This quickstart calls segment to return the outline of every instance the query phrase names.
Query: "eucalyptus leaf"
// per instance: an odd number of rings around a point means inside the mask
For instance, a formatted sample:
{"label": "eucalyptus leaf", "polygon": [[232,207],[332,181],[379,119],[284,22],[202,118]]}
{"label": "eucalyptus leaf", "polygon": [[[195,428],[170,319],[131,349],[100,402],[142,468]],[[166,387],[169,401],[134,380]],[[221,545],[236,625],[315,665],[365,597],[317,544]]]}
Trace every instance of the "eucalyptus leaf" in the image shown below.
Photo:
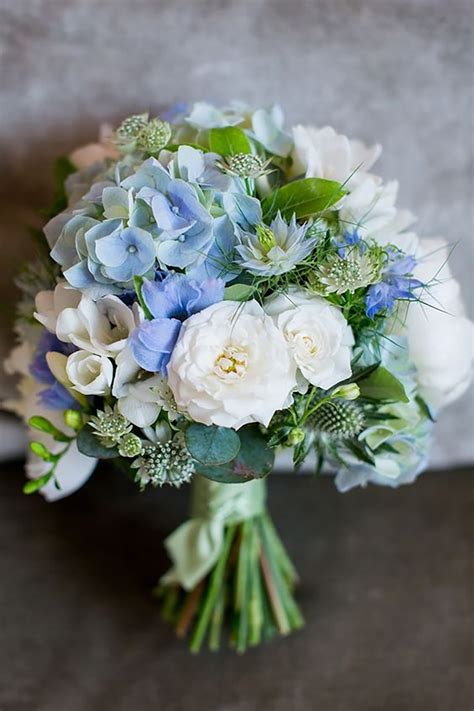
{"label": "eucalyptus leaf", "polygon": [[326,210],[340,199],[346,192],[339,182],[318,178],[303,178],[283,186],[267,197],[262,204],[265,221],[270,221],[279,210],[284,218],[290,219],[294,213],[297,219],[304,219]]}
{"label": "eucalyptus leaf", "polygon": [[242,153],[246,154],[251,153],[251,146],[249,140],[243,130],[237,127],[230,126],[222,128],[214,128],[209,131],[209,144],[211,151],[222,156],[228,156]]}
{"label": "eucalyptus leaf", "polygon": [[205,465],[198,462],[196,466],[197,473],[215,481],[226,483],[243,483],[256,478],[264,478],[272,471],[274,460],[274,452],[268,446],[257,425],[250,425],[239,430],[241,446],[237,457],[231,461],[219,466]]}
{"label": "eucalyptus leaf", "polygon": [[239,435],[233,430],[228,428],[213,426],[215,425],[208,426],[197,423],[193,423],[185,430],[185,438],[187,449],[195,460],[202,464],[212,466],[225,464],[235,459],[239,452],[241,445]]}
{"label": "eucalyptus leaf", "polygon": [[83,454],[89,457],[101,459],[111,459],[118,456],[118,452],[116,447],[105,447],[89,426],[85,425],[79,433],[76,442],[78,450]]}
{"label": "eucalyptus leaf", "polygon": [[382,366],[379,367],[358,383],[361,391],[361,397],[376,400],[387,400],[401,402],[408,402],[409,400],[406,394],[404,386],[395,376]]}

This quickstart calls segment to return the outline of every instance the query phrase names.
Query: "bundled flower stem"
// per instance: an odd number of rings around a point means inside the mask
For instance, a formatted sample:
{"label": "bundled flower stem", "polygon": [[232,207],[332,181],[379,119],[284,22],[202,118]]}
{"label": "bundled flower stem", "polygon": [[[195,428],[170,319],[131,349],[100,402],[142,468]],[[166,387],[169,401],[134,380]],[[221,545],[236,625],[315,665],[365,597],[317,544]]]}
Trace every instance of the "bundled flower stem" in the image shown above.
{"label": "bundled flower stem", "polygon": [[[242,520],[234,520],[225,525],[217,559],[210,571],[189,590],[185,590],[179,582],[174,582],[172,573],[164,579],[157,589],[157,594],[162,600],[164,618],[175,625],[176,633],[179,637],[190,636],[190,651],[197,653],[206,641],[212,651],[220,648],[223,624],[228,621],[231,627],[231,645],[241,654],[250,646],[255,646],[277,634],[286,635],[303,626],[303,618],[293,596],[293,589],[297,580],[297,574],[276,531],[266,508],[262,505],[260,512]],[[230,486],[214,483],[211,488],[208,481],[196,476],[194,487],[206,488],[209,498],[223,486],[227,490]],[[263,481],[257,481],[260,490],[263,504],[265,485]],[[238,497],[249,484],[238,484]]]}

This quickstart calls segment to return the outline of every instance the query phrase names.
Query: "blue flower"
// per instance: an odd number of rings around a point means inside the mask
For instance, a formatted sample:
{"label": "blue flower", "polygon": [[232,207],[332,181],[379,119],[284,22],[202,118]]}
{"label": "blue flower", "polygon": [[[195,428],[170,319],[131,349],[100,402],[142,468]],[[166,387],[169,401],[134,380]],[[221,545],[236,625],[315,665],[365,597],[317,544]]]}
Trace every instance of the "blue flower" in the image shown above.
{"label": "blue flower", "polygon": [[339,240],[334,243],[340,257],[345,259],[348,248],[357,248],[360,254],[363,254],[367,249],[366,243],[362,241],[357,229],[354,229],[352,232],[346,231]]}
{"label": "blue flower", "polygon": [[213,231],[213,242],[203,262],[189,272],[189,276],[198,281],[201,281],[208,278],[220,278],[226,283],[237,277],[242,270],[235,264],[235,252],[236,238],[233,224],[226,215],[214,219]]}
{"label": "blue flower", "polygon": [[39,341],[32,361],[29,368],[31,374],[36,381],[49,387],[41,391],[38,396],[39,402],[48,409],[61,410],[77,407],[77,402],[63,385],[58,382],[51,371],[47,363],[46,358],[47,353],[52,352],[58,352],[67,355],[76,350],[75,346],[61,342],[55,335],[45,330],[42,335]]}
{"label": "blue flower", "polygon": [[161,281],[144,281],[142,288],[142,297],[153,319],[142,323],[132,334],[130,341],[133,357],[139,366],[150,372],[159,372],[164,375],[181,327],[182,322],[192,315],[223,299],[224,291],[224,282],[219,279],[210,279],[200,282],[182,274],[170,274]]}
{"label": "blue flower", "polygon": [[387,249],[387,262],[383,270],[382,279],[379,283],[371,285],[368,290],[365,299],[367,316],[372,319],[379,313],[383,311],[391,312],[397,299],[413,300],[417,298],[414,290],[425,286],[417,279],[413,278],[412,274],[416,264],[416,260],[413,256],[404,254],[394,249]]}
{"label": "blue flower", "polygon": [[195,190],[191,185],[180,179],[172,179],[168,184],[166,192],[159,191],[151,188],[144,188],[137,193],[137,198],[143,200],[150,206],[159,231],[158,260],[168,266],[183,268],[189,268],[202,261],[212,244],[213,232],[213,218],[200,202]]}

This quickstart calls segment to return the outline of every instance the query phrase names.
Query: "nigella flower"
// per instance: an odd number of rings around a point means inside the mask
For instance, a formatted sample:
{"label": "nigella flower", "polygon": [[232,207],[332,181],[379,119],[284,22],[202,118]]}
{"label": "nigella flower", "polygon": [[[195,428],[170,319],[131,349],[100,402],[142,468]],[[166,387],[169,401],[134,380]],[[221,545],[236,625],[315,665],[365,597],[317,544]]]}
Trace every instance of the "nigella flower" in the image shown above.
{"label": "nigella flower", "polygon": [[417,298],[415,290],[424,287],[423,283],[412,276],[416,263],[415,257],[402,253],[394,248],[390,248],[385,251],[387,260],[383,269],[382,280],[369,288],[366,297],[366,315],[372,319],[379,313],[383,311],[391,312],[397,299],[413,300]]}
{"label": "nigella flower", "polygon": [[75,346],[61,342],[55,335],[45,329],[38,343],[33,360],[30,365],[29,369],[31,374],[36,381],[40,383],[49,386],[39,392],[39,402],[45,407],[49,409],[60,410],[65,410],[77,406],[77,402],[63,385],[58,382],[48,366],[46,359],[47,352],[58,352],[67,355],[76,350]]}
{"label": "nigella flower", "polygon": [[167,366],[180,331],[182,322],[192,315],[223,299],[224,283],[221,279],[210,279],[200,282],[181,274],[171,274],[160,282],[145,281],[142,288],[142,298],[153,319],[144,322],[133,332],[130,341],[133,356],[138,365],[147,371],[160,373],[166,375]]}

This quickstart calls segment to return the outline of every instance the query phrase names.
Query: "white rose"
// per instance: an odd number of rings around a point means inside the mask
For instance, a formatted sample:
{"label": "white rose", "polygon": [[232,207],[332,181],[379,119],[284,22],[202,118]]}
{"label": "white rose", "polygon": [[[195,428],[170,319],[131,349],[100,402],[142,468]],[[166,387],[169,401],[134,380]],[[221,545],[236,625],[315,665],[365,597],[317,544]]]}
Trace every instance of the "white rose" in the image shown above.
{"label": "white rose", "polygon": [[81,292],[71,287],[64,281],[57,284],[54,290],[41,291],[36,295],[35,300],[36,311],[34,314],[35,318],[51,332],[55,334],[58,315],[66,308],[76,308],[80,302],[81,298]]}
{"label": "white rose", "polygon": [[394,326],[395,332],[408,337],[410,355],[418,370],[418,377],[421,394],[428,404],[436,409],[451,403],[467,390],[472,377],[474,324],[466,317],[459,284],[453,277],[447,261],[448,257],[448,246],[445,240],[438,238],[420,240],[417,265],[413,275],[428,286],[420,295],[422,303],[414,301],[409,303],[398,317]]}
{"label": "white rose", "polygon": [[351,355],[354,342],[352,331],[340,310],[322,298],[294,286],[284,294],[279,294],[269,298],[265,304],[264,309],[273,319],[289,346],[296,364],[304,377],[313,385],[325,389],[329,389],[351,375]]}
{"label": "white rose", "polygon": [[320,129],[310,126],[297,125],[293,129],[294,149],[293,156],[294,166],[292,171],[296,174],[304,172],[306,177],[316,177],[343,182],[350,181],[346,184],[352,189],[360,185],[367,178],[367,172],[375,162],[381,153],[381,146],[377,144],[370,147],[365,146],[362,142],[355,140],[349,140],[346,136],[339,134],[331,127],[327,126]]}
{"label": "white rose", "polygon": [[141,313],[137,305],[132,310],[115,295],[107,295],[94,302],[90,297],[83,295],[76,308],[66,308],[57,316],[56,334],[61,341],[74,343],[77,347],[95,354],[116,357],[124,347],[128,337],[141,320]]}
{"label": "white rose", "polygon": [[67,376],[74,389],[85,395],[104,395],[109,392],[113,377],[113,368],[112,363],[107,357],[80,350],[72,354],[67,358],[66,369]]}
{"label": "white rose", "polygon": [[211,306],[187,319],[183,325],[168,366],[168,381],[179,409],[188,413],[195,421],[237,429],[248,423],[257,422],[268,425],[275,411],[288,406],[291,401],[291,394],[296,386],[296,367],[281,333],[256,301],[243,303],[224,301]]}

